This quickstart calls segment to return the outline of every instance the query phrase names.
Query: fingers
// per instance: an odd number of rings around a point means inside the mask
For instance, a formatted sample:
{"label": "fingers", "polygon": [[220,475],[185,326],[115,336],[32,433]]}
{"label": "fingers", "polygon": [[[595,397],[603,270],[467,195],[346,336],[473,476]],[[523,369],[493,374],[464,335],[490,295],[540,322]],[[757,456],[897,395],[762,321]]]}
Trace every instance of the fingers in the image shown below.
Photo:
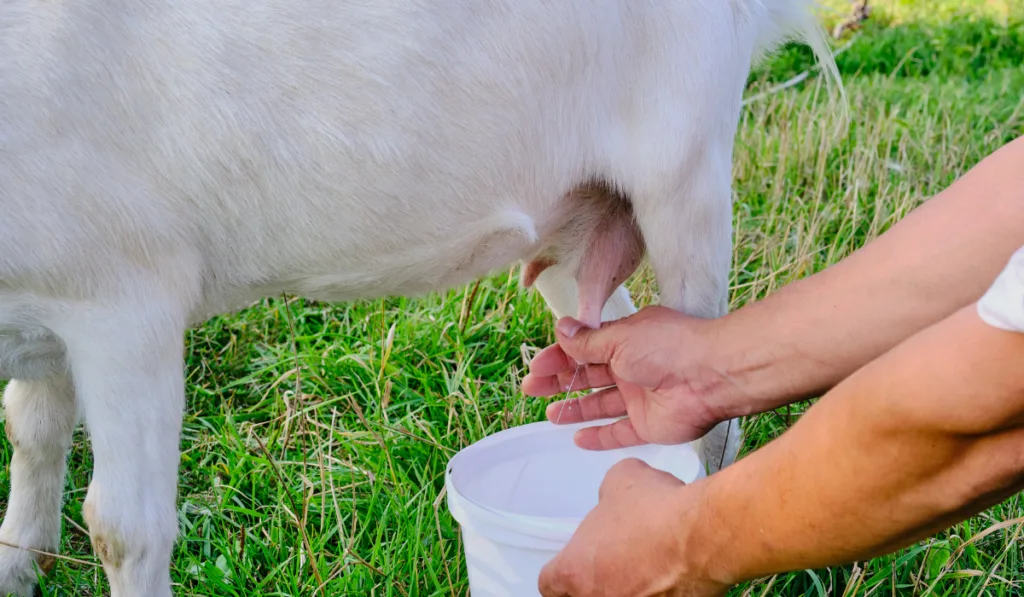
{"label": "fingers", "polygon": [[620,391],[616,388],[608,388],[577,399],[565,400],[551,403],[546,409],[546,416],[549,421],[561,424],[570,424],[603,419],[621,417],[627,415],[627,409]]}
{"label": "fingers", "polygon": [[557,379],[561,392],[578,391],[602,388],[617,384],[606,365],[584,365],[577,373],[575,369],[557,374]]}
{"label": "fingers", "polygon": [[589,450],[601,451],[641,445],[649,443],[641,438],[634,428],[632,422],[628,419],[622,419],[611,424],[587,428],[577,431],[574,437],[574,442],[578,447]]}
{"label": "fingers", "polygon": [[[521,387],[524,394],[531,396],[550,396],[565,392],[606,387],[616,385],[608,365],[614,351],[617,334],[612,332],[611,322],[604,323],[601,328],[596,330],[585,327],[573,318],[563,318],[555,325],[559,343],[543,349],[531,361],[529,374],[524,378]],[[578,363],[586,364],[580,371],[576,371]]]}
{"label": "fingers", "polygon": [[570,317],[566,317],[559,320],[556,324],[556,337],[565,354],[577,362],[602,364],[610,362],[619,339],[617,322],[605,322],[600,329],[592,329],[585,326],[580,322]]}
{"label": "fingers", "polygon": [[543,349],[530,361],[530,373],[533,375],[546,376],[552,376],[564,371],[572,370],[575,366],[576,362],[569,358],[558,344],[554,344]]}
{"label": "fingers", "polygon": [[539,352],[530,363],[530,373],[523,378],[521,386],[523,393],[529,396],[544,397],[561,394],[571,390],[567,386],[572,383],[571,391],[577,391],[611,386],[616,385],[607,366],[602,364],[594,365],[585,365],[577,374],[575,361],[568,357],[559,345],[553,345]]}

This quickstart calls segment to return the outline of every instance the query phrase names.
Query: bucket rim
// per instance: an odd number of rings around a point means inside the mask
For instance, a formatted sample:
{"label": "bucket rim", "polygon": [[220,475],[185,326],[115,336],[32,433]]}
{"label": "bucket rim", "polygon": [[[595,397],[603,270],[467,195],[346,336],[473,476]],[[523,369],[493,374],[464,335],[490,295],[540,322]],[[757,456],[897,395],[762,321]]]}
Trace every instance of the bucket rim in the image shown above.
{"label": "bucket rim", "polygon": [[[579,429],[610,424],[622,418],[610,418],[556,426],[549,421],[542,421],[511,427],[489,435],[461,449],[447,461],[445,471],[445,486],[449,511],[460,525],[479,533],[487,534],[483,527],[491,527],[530,538],[565,543],[569,541],[584,517],[564,517],[538,516],[517,514],[482,504],[460,493],[452,478],[453,471],[459,460],[471,456],[474,452],[547,431],[556,431],[564,433],[574,433]],[[666,448],[675,447],[685,450],[689,443],[676,446],[661,446]]]}
{"label": "bucket rim", "polygon": [[546,420],[508,428],[487,436],[461,449],[448,460],[445,471],[445,485],[449,510],[459,525],[481,532],[481,527],[495,527],[533,538],[564,543],[568,541],[582,520],[578,518],[521,515],[484,505],[462,494],[456,486],[452,477],[453,471],[459,460],[477,451],[547,430],[567,431],[593,425],[605,424],[600,421],[555,426]]}

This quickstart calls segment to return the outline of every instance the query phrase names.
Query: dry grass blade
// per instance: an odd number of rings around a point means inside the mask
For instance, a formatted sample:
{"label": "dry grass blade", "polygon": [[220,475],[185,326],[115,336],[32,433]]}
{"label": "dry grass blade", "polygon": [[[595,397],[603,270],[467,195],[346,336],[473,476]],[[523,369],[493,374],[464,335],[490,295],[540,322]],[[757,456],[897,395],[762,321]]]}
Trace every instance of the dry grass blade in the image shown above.
{"label": "dry grass blade", "polygon": [[3,546],[47,557],[55,560],[59,560],[87,566],[100,569],[102,568],[102,564],[81,559],[32,548],[28,548],[0,540],[0,546]]}

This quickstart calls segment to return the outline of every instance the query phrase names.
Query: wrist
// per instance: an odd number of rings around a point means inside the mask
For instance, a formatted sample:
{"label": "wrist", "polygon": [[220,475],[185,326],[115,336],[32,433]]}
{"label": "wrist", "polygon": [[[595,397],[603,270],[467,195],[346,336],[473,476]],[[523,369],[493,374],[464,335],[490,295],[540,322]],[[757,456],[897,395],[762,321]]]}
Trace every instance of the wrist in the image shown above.
{"label": "wrist", "polygon": [[755,414],[776,408],[809,396],[812,392],[807,383],[813,376],[812,372],[801,372],[798,361],[791,356],[797,352],[790,336],[773,331],[774,314],[759,303],[754,303],[721,318],[709,322],[707,362],[715,380],[706,398],[719,421]]}
{"label": "wrist", "polygon": [[718,513],[714,500],[709,499],[709,490],[716,482],[716,478],[708,477],[679,489],[675,498],[677,502],[676,511],[681,513],[675,535],[679,538],[679,560],[678,578],[689,584],[697,584],[709,589],[709,595],[719,588],[723,594],[733,585],[744,580],[729,566],[732,561],[729,544],[731,533],[727,527],[726,522]]}

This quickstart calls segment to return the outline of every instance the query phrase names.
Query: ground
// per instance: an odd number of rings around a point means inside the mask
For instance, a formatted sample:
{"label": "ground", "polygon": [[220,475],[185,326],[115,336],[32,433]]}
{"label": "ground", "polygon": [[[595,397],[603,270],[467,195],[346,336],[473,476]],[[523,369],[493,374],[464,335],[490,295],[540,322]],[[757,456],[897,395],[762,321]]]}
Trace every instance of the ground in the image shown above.
{"label": "ground", "polygon": [[[444,463],[458,448],[507,426],[541,420],[544,403],[523,398],[517,388],[530,354],[553,341],[553,322],[538,294],[519,290],[514,270],[442,295],[331,306],[297,299],[268,300],[241,313],[216,319],[188,334],[188,415],[185,421],[179,511],[182,532],[171,571],[178,595],[255,596],[457,596],[466,595],[467,583],[458,530],[447,510],[442,492]],[[832,264],[880,233],[998,147],[1024,131],[1024,1],[879,0],[866,26],[834,42],[853,110],[851,127],[836,137],[817,71],[795,86],[773,89],[812,66],[807,50],[795,46],[780,52],[752,76],[735,152],[736,247],[730,303],[733,309]],[[854,565],[782,575],[739,586],[732,595],[1022,595],[1024,587],[1024,496],[1019,496],[898,554]],[[71,459],[62,553],[74,560],[60,560],[44,588],[44,595],[100,596],[108,591],[83,527],[81,508],[90,473],[88,439],[79,431]],[[746,419],[746,453],[771,440],[801,415],[807,403]],[[646,269],[628,283],[641,304],[653,302],[654,288]],[[830,29],[850,7],[844,0],[827,0],[821,14]],[[7,468],[0,472],[0,509],[8,492]],[[0,459],[9,462],[10,446],[2,440]]]}

